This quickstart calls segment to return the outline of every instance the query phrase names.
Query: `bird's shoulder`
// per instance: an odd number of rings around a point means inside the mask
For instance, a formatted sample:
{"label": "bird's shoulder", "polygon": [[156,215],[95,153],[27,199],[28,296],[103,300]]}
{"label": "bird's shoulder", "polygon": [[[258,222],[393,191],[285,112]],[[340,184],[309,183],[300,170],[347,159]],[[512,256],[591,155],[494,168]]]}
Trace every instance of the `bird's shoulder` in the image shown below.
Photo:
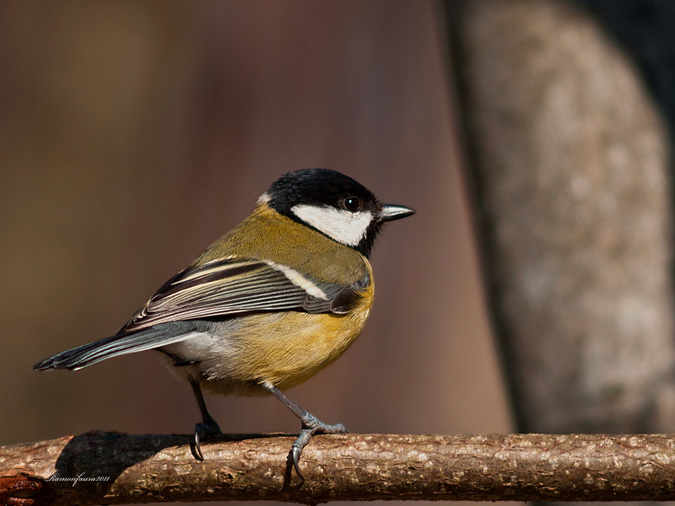
{"label": "bird's shoulder", "polygon": [[310,277],[317,282],[348,286],[362,281],[364,277],[372,276],[372,271],[367,258],[357,251],[333,240],[313,229],[276,212],[263,202],[256,207],[255,211],[238,226],[211,245],[194,263],[193,268],[218,259],[229,258],[244,261],[263,261],[285,266]]}

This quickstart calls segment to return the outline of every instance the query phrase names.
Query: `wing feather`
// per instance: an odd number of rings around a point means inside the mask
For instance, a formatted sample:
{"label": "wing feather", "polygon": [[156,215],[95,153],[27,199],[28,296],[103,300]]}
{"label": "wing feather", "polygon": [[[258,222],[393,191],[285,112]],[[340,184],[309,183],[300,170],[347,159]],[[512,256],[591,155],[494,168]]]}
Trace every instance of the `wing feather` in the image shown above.
{"label": "wing feather", "polygon": [[208,262],[202,266],[187,268],[165,283],[151,299],[132,318],[119,332],[126,333],[134,332],[164,323],[176,321],[227,317],[233,315],[255,312],[292,310],[320,313],[334,312],[341,314],[347,312],[343,303],[338,309],[332,302],[344,289],[357,290],[368,284],[369,279],[362,280],[357,286],[351,287],[315,282],[286,267],[269,262],[236,258]]}

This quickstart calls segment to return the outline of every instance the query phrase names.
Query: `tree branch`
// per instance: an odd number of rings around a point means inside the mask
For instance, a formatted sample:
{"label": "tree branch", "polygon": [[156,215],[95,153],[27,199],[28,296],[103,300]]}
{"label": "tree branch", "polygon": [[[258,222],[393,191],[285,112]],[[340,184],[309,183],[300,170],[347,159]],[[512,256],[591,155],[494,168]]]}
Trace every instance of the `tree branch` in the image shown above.
{"label": "tree branch", "polygon": [[217,500],[279,500],[314,504],[334,500],[379,500],[396,499],[419,500],[675,500],[675,436],[655,435],[542,435],[536,434],[475,436],[347,434],[314,437],[302,455],[301,466],[306,482],[291,474],[286,460],[293,438],[279,435],[244,435],[215,437],[203,445],[205,461],[196,461],[191,452],[188,436],[130,435],[100,431],[48,441],[0,447],[0,503],[14,505],[68,504],[75,505]]}

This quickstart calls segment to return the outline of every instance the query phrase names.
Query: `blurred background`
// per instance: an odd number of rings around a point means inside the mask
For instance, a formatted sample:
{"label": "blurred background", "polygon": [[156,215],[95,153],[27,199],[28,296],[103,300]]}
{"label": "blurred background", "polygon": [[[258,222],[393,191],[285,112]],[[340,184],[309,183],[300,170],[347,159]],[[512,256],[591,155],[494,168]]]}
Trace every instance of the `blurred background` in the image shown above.
{"label": "blurred background", "polygon": [[[153,352],[123,357],[76,372],[33,373],[31,365],[53,353],[114,334],[160,285],[250,212],[257,198],[277,176],[300,167],[329,167],[353,176],[385,202],[413,206],[418,214],[385,229],[371,257],[378,291],[375,306],[364,333],[339,361],[289,394],[320,419],[366,433],[486,433],[515,431],[664,430],[669,424],[641,423],[648,416],[662,420],[673,406],[671,322],[669,140],[653,89],[643,83],[644,69],[602,21],[602,2],[560,2],[549,0],[446,2],[397,0],[130,2],[72,0],[65,2],[0,2],[0,334],[0,445],[100,430],[140,433],[191,433],[200,416],[190,388],[163,369]],[[225,432],[297,432],[298,422],[278,400],[207,397],[209,409]],[[628,392],[625,382],[639,385],[639,392]],[[605,401],[615,407],[595,409]]]}

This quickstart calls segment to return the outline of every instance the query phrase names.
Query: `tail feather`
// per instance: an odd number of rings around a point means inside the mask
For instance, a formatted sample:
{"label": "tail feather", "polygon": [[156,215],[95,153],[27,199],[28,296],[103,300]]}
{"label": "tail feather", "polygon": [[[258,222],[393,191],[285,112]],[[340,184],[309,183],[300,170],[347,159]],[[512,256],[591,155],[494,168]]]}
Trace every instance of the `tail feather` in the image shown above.
{"label": "tail feather", "polygon": [[74,348],[57,354],[39,362],[32,369],[37,370],[65,369],[77,370],[120,355],[135,353],[173,344],[191,338],[195,325],[191,322],[172,322],[133,333],[122,333]]}

